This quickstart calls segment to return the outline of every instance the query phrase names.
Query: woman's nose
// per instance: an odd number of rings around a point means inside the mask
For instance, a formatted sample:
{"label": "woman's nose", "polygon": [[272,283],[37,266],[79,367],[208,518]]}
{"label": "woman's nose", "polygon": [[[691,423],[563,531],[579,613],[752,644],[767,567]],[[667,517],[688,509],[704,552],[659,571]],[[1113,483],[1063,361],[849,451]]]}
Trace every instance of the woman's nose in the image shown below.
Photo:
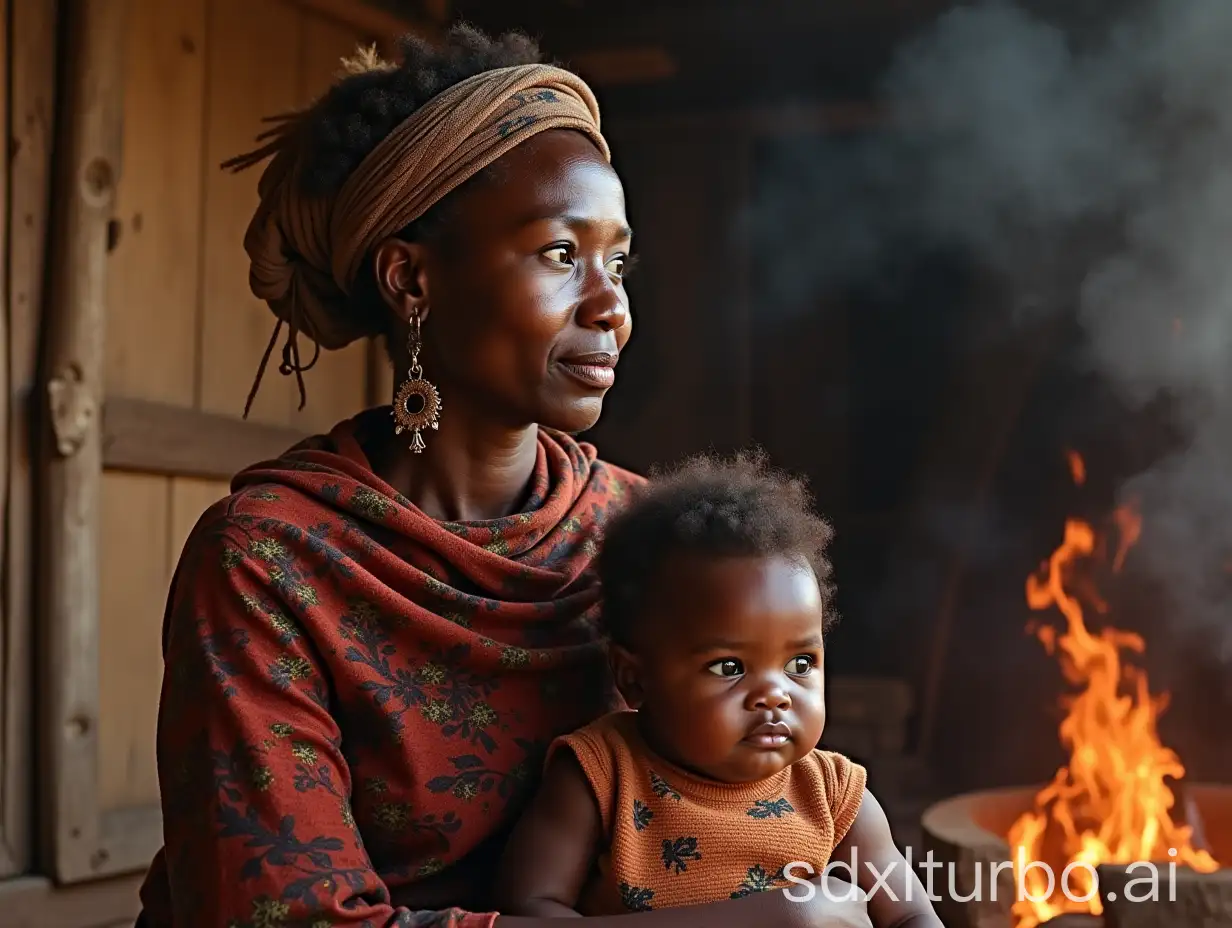
{"label": "woman's nose", "polygon": [[587,291],[578,308],[578,322],[585,327],[593,327],[605,331],[617,330],[624,327],[629,321],[629,310],[621,287],[613,281],[605,269],[600,269],[598,274],[587,275],[591,278],[587,282]]}

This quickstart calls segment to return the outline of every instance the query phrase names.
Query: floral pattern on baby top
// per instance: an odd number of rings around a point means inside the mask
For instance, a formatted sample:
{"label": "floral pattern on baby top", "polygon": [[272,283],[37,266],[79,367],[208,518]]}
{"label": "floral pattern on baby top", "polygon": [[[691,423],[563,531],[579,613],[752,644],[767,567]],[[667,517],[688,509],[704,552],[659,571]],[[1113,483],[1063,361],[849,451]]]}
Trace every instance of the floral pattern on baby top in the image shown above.
{"label": "floral pattern on baby top", "polygon": [[[867,780],[866,770],[843,756],[817,749],[775,776],[749,784],[726,784],[700,778],[655,755],[638,734],[635,711],[617,711],[555,742],[548,757],[564,747],[574,752],[588,780],[600,810],[606,844],[598,858],[596,872],[583,892],[578,911],[589,917],[713,902],[791,886],[785,868],[793,862],[808,862],[818,873],[829,863],[834,849],[846,836],[860,809]],[[794,875],[807,880],[808,872],[800,868]]]}

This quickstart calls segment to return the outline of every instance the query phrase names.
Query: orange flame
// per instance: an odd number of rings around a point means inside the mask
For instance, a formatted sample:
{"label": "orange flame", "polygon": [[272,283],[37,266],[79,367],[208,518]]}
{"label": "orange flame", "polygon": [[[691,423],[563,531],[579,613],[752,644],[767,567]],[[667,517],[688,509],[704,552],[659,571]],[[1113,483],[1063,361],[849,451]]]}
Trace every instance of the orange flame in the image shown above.
{"label": "orange flame", "polygon": [[[1034,631],[1050,655],[1057,652],[1065,679],[1078,690],[1061,701],[1066,714],[1058,732],[1071,760],[1057,771],[1052,782],[1037,794],[1033,810],[1020,817],[1008,834],[1015,870],[1034,861],[1048,864],[1057,880],[1049,897],[1048,874],[1037,867],[1016,873],[1016,884],[1024,890],[1014,906],[1015,928],[1032,928],[1065,913],[1102,914],[1102,905],[1088,869],[1077,865],[1070,873],[1068,896],[1061,888],[1060,876],[1067,865],[1129,864],[1140,861],[1173,862],[1205,873],[1219,868],[1209,853],[1192,845],[1192,827],[1174,821],[1171,814],[1175,799],[1167,780],[1181,780],[1186,772],[1178,756],[1160,742],[1155,724],[1167,705],[1167,695],[1152,698],[1144,671],[1122,663],[1121,651],[1144,652],[1141,636],[1106,626],[1096,634],[1086,628],[1082,604],[1066,584],[1074,585],[1076,565],[1097,553],[1096,535],[1091,525],[1073,518],[1067,522],[1063,541],[1039,572],[1028,577],[1025,598],[1034,611],[1056,606],[1066,621],[1064,631],[1042,625]],[[1118,570],[1141,532],[1141,517],[1130,507],[1115,513],[1119,539],[1113,566]]]}

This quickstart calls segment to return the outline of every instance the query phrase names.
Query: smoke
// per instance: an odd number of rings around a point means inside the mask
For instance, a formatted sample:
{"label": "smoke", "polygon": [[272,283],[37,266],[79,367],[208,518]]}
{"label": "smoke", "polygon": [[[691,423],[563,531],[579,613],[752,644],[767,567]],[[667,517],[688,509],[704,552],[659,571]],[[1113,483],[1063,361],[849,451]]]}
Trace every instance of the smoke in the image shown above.
{"label": "smoke", "polygon": [[785,262],[772,273],[787,304],[807,293],[890,272],[905,245],[960,250],[1005,277],[1027,315],[1075,310],[1086,337],[1085,362],[1136,409],[1165,400],[1184,439],[1182,445],[1125,484],[1123,493],[1140,504],[1146,529],[1133,557],[1168,587],[1178,631],[1197,632],[1232,661],[1232,50],[1232,2],[1225,0],[1110,1],[1108,18],[1077,23],[1045,18],[1010,3],[992,0],[953,9],[899,52],[880,89],[891,123],[875,137],[823,144],[793,157],[811,162],[809,171],[785,157],[777,171],[807,185],[766,191],[751,219],[798,240],[809,262]]}

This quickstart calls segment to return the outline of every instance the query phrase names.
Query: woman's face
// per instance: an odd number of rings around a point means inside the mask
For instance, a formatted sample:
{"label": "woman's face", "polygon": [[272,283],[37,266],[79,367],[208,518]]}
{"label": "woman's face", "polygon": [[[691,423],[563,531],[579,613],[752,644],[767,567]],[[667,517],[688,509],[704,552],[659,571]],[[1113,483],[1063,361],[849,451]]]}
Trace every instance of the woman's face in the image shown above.
{"label": "woman's face", "polygon": [[599,417],[604,396],[614,381],[616,360],[632,330],[623,279],[631,244],[620,179],[589,139],[576,131],[554,130],[539,134],[500,158],[489,176],[456,192],[438,236],[421,245],[406,245],[410,283],[395,302],[401,317],[414,305],[427,312],[422,318],[424,377],[438,384],[445,410],[465,409],[514,428],[536,423],[571,432],[589,429]]}

